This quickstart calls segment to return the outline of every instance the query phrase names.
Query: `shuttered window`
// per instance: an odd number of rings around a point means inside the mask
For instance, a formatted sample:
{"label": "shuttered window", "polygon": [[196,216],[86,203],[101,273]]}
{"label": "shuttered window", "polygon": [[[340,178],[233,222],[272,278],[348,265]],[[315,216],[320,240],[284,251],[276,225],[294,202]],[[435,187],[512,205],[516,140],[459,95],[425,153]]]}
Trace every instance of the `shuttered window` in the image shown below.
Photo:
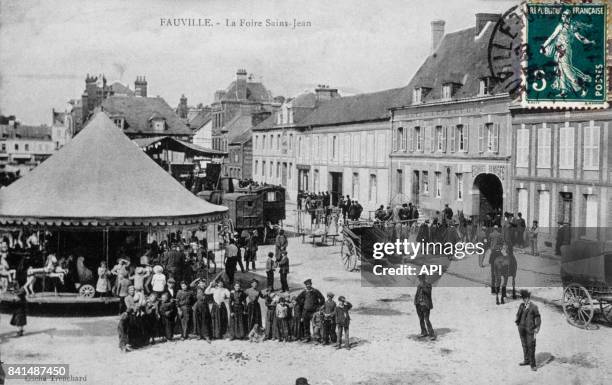
{"label": "shuttered window", "polygon": [[574,145],[574,127],[567,125],[560,127],[559,133],[560,135],[559,142],[559,169],[574,169],[574,154],[575,150]]}
{"label": "shuttered window", "polygon": [[594,125],[592,120],[589,125],[583,129],[584,133],[584,144],[583,148],[584,154],[584,170],[599,170],[599,144],[600,138],[599,131],[599,127],[595,126]]}
{"label": "shuttered window", "polygon": [[538,142],[537,149],[538,147],[537,158],[537,168],[551,168],[551,131],[550,127],[543,126],[538,129]]}

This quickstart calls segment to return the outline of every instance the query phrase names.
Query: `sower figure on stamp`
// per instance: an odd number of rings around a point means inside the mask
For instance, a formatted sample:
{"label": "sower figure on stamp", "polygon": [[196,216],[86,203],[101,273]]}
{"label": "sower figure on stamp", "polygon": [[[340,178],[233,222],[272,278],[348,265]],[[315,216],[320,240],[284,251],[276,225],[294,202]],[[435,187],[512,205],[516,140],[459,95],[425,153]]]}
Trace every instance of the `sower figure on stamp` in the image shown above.
{"label": "sower figure on stamp", "polygon": [[518,365],[523,366],[530,365],[533,371],[537,370],[535,355],[536,341],[536,334],[539,332],[541,324],[541,318],[539,312],[538,307],[530,301],[531,293],[527,290],[522,289],[520,293],[523,303],[520,305],[517,313],[515,322],[518,328],[524,355],[524,360]]}
{"label": "sower figure on stamp", "polygon": [[418,277],[419,281],[416,292],[414,302],[420,322],[421,333],[420,338],[424,338],[428,336],[431,340],[435,340],[436,338],[435,332],[429,319],[430,312],[433,307],[432,298],[432,287],[430,283],[428,283],[425,274],[420,274]]}

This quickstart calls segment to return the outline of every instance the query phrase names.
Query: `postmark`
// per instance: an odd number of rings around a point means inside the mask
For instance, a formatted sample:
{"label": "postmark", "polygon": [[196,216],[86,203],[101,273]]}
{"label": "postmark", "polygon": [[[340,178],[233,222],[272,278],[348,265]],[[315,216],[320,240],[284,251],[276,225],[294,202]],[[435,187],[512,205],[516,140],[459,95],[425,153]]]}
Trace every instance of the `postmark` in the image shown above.
{"label": "postmark", "polygon": [[553,4],[527,3],[523,37],[526,47],[525,63],[521,66],[523,79],[522,104],[527,107],[536,106],[567,107],[607,107],[607,72],[606,57],[607,35],[607,4]]}

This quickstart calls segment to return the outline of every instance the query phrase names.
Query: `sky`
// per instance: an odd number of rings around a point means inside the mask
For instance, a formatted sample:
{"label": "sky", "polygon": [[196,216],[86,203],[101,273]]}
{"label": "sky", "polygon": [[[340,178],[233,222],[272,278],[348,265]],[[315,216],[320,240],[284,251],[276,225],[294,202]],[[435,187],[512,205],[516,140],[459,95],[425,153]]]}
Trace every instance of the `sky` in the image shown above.
{"label": "sky", "polygon": [[[515,4],[517,0],[380,0],[374,1],[344,0],[327,1],[321,0],[107,0],[0,0],[0,114],[15,115],[24,124],[51,124],[51,109],[64,110],[67,101],[83,94],[85,74],[104,74],[109,81],[119,80],[133,89],[136,76],[146,75],[149,96],[161,96],[174,108],[183,93],[191,105],[212,103],[215,90],[224,89],[235,79],[236,70],[243,67],[276,95],[294,96],[319,84],[327,84],[346,95],[405,86],[429,53],[431,44],[430,21],[437,19],[446,20],[446,32],[473,27],[476,12],[503,12]],[[225,27],[226,19],[233,20],[285,20],[292,24],[294,19],[310,22],[311,27]],[[162,27],[162,19],[211,19],[213,27]]]}

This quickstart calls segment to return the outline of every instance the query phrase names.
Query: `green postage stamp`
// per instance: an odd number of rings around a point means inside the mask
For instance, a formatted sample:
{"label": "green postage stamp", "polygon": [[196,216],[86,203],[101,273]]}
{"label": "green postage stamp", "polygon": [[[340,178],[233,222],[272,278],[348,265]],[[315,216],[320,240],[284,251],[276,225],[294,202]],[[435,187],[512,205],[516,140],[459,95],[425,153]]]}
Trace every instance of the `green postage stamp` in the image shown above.
{"label": "green postage stamp", "polygon": [[607,76],[606,53],[607,31],[607,4],[557,4],[527,3],[524,36],[527,48],[523,70],[524,81],[523,104],[528,107],[571,107],[594,108],[607,106]]}

